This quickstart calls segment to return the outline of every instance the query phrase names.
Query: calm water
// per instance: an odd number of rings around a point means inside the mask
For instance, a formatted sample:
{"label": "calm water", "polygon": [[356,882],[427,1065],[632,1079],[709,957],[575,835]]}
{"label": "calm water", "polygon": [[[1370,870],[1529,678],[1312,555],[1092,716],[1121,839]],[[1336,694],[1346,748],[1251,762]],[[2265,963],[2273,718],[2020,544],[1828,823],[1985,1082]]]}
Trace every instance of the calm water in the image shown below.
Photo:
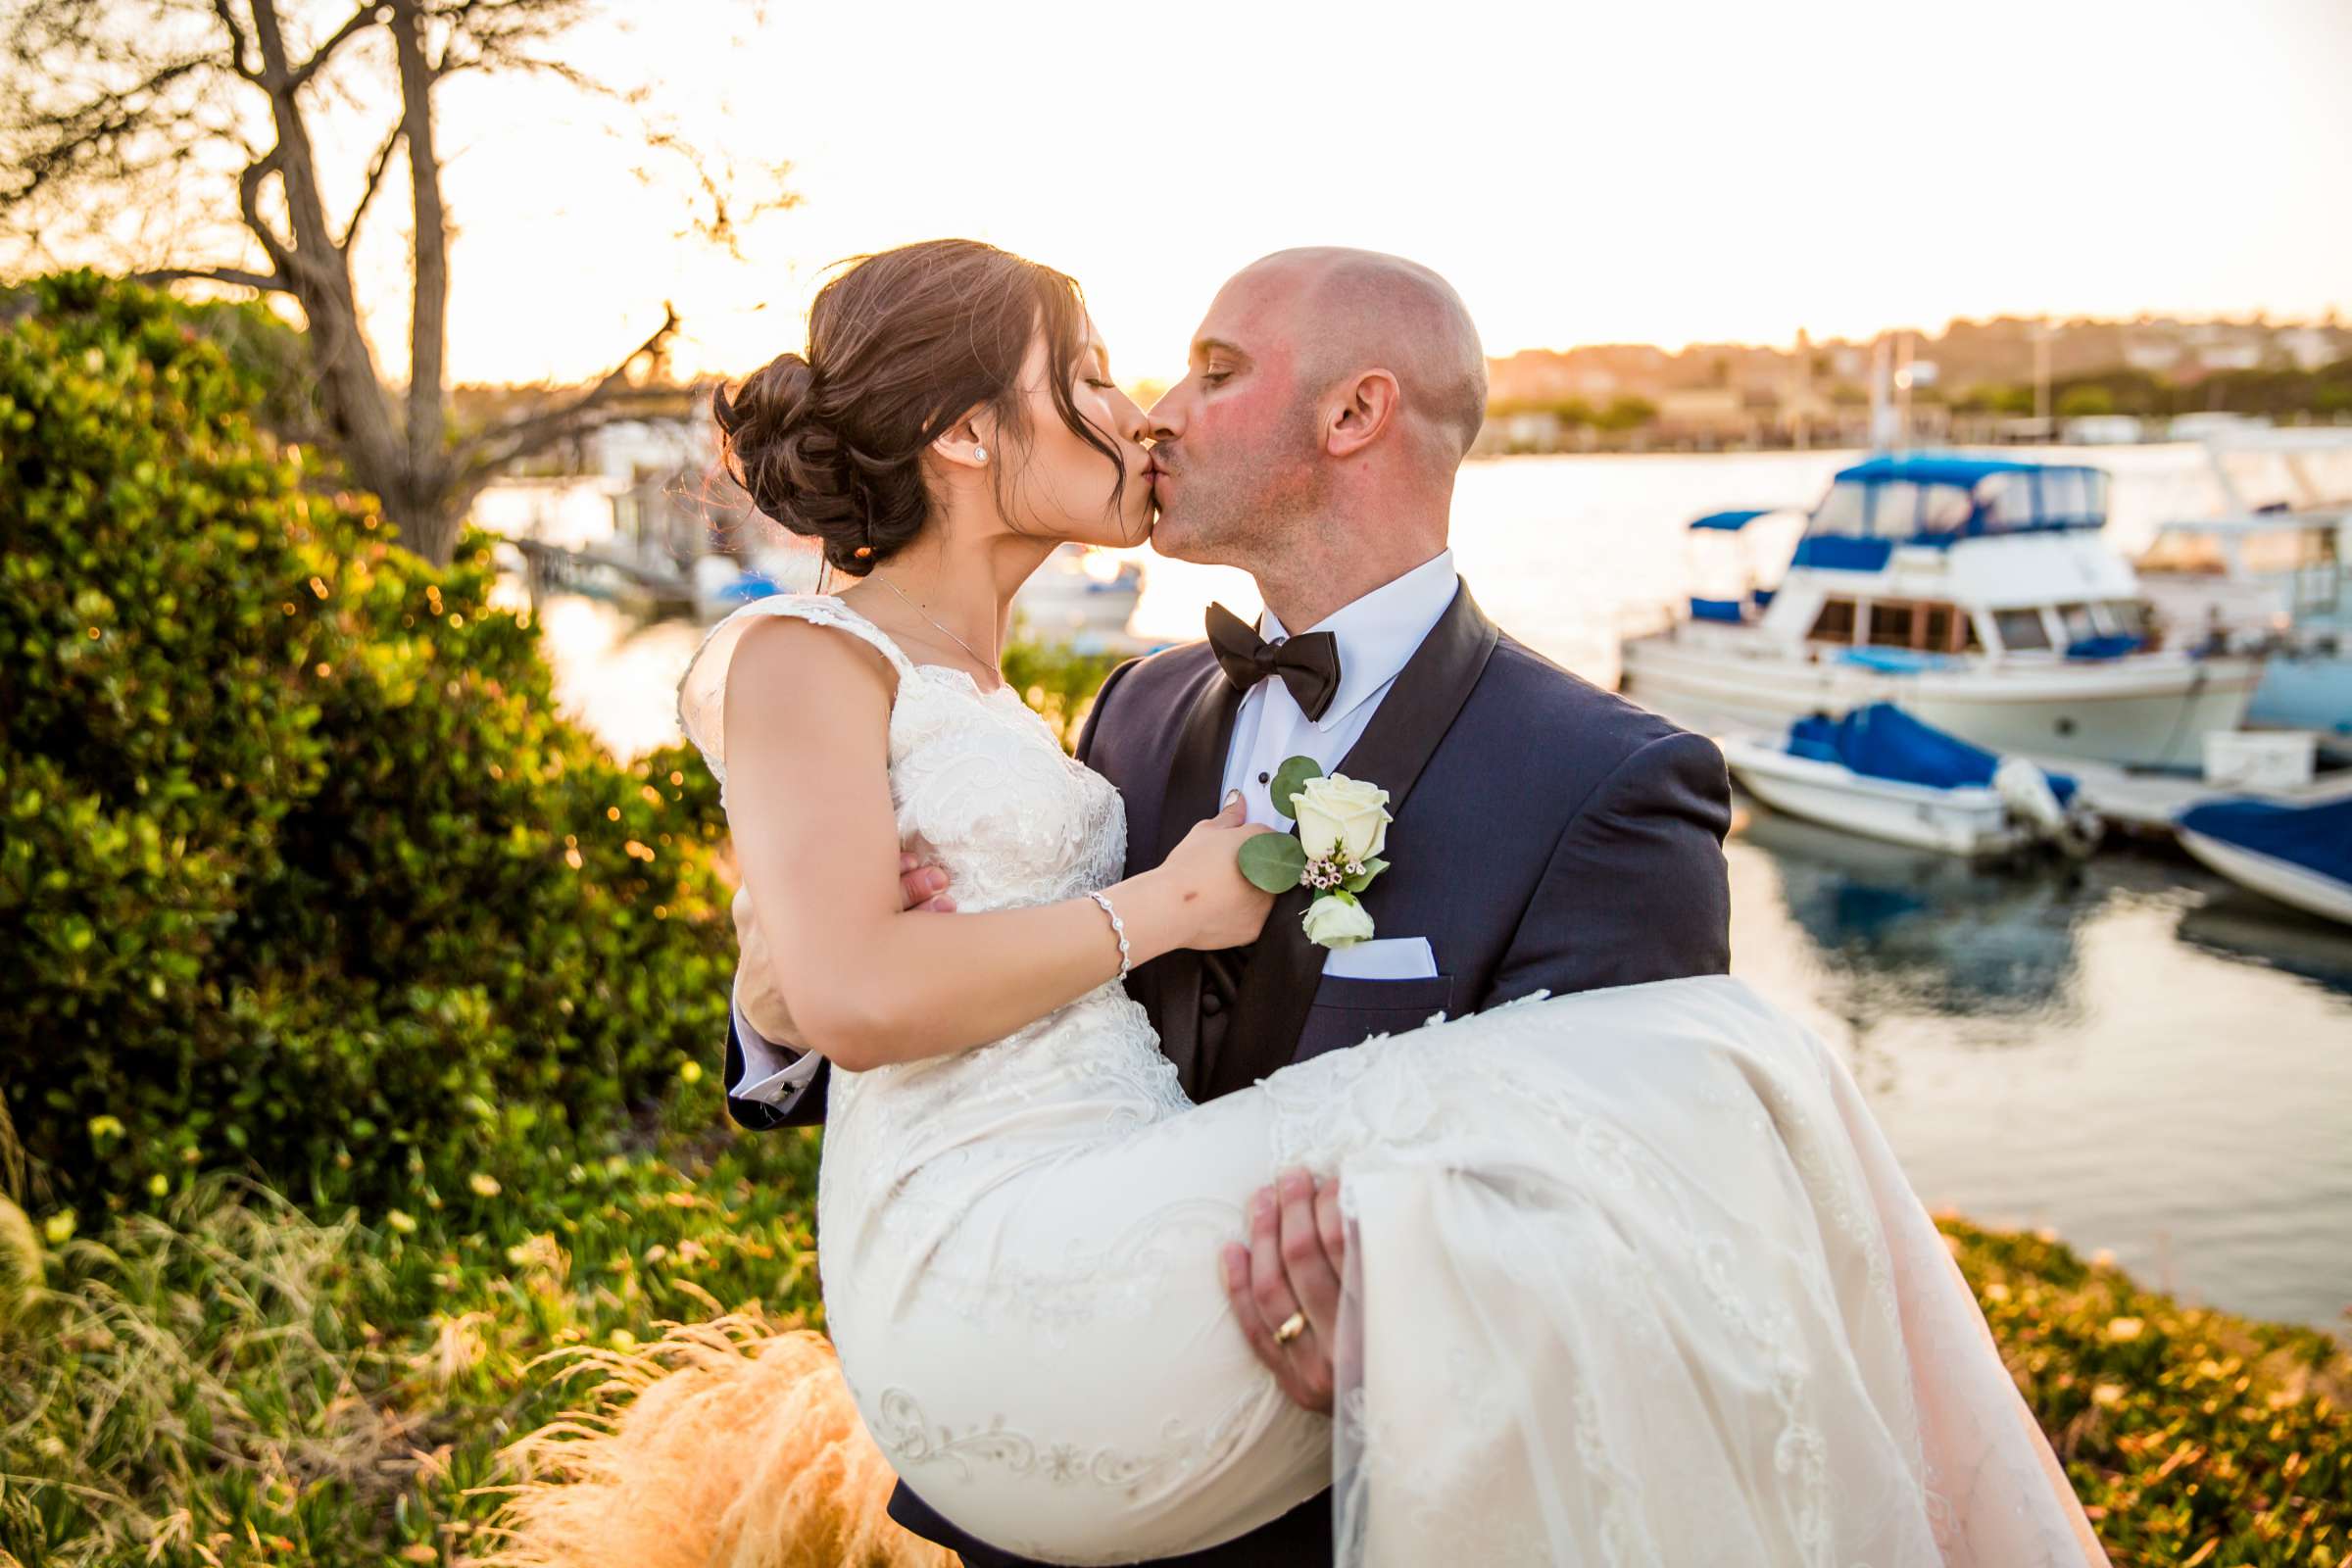
{"label": "calm water", "polygon": [[[1946,860],[1853,840],[1757,809],[1744,810],[1730,847],[1736,970],[1841,1048],[1925,1200],[1991,1223],[2051,1226],[2084,1250],[2106,1249],[2144,1279],[2230,1309],[2342,1328],[2352,1304],[2352,932],[2269,906],[2169,854],[2114,852],[2074,872],[1977,874]],[[1688,585],[1681,523],[1708,509],[1809,501],[1845,453],[1708,457],[1518,459],[1467,468],[1456,502],[1454,543],[1463,572],[1489,612],[1523,639],[1592,679],[1614,682],[1619,636],[1655,625]],[[601,603],[551,603],[543,614],[564,700],[618,750],[630,753],[676,737],[671,691],[697,634],[684,623],[636,628]],[[2114,538],[2134,549],[2162,515],[2196,514],[2211,504],[2200,457],[2191,449],[2146,448],[2092,455],[2116,473]],[[1245,577],[1150,557],[1138,630],[1171,638],[1198,635],[1200,609],[1213,597],[1246,613],[1256,604]]]}

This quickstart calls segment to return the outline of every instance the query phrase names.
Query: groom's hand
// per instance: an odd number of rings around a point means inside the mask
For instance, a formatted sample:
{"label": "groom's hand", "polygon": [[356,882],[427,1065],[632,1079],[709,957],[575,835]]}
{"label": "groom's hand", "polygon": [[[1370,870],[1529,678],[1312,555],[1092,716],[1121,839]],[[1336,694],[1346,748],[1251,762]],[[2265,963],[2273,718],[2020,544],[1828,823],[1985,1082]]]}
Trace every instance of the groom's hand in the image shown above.
{"label": "groom's hand", "polygon": [[[1250,1245],[1224,1248],[1223,1268],[1230,1303],[1252,1348],[1293,1401],[1312,1411],[1332,1413],[1336,1381],[1332,1350],[1337,1343],[1345,1247],[1337,1179],[1319,1182],[1306,1171],[1291,1171],[1253,1197],[1250,1208]],[[1296,1314],[1303,1319],[1303,1329],[1284,1343],[1279,1331]]]}
{"label": "groom's hand", "polygon": [[[767,1042],[799,1048],[798,1034],[788,1006],[776,985],[775,972],[746,886],[739,885],[729,906],[738,937],[740,974],[735,999],[749,1024]],[[906,910],[923,909],[938,912],[955,912],[955,901],[947,894],[948,878],[943,869],[923,864],[913,854],[901,854],[902,890]]]}

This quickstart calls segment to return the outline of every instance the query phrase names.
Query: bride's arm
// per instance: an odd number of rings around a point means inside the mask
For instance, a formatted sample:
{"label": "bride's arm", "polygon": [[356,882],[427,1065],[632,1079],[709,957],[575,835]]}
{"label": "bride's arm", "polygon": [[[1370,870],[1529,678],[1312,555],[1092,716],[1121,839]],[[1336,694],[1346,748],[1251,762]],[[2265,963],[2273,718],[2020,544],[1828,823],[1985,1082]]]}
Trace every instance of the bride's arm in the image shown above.
{"label": "bride's arm", "polygon": [[[1121,955],[1104,911],[1088,897],[1028,908],[946,917],[904,907],[896,820],[888,784],[888,725],[894,676],[878,655],[832,630],[779,617],[748,630],[734,651],[726,684],[724,725],[731,826],[745,884],[765,927],[774,980],[807,1046],[852,1071],[942,1054],[1001,1038],[1117,976]],[[1239,842],[1253,832],[1235,813],[1197,828],[1163,865],[1104,890],[1123,920],[1134,965],[1179,947],[1225,948],[1252,941],[1273,902],[1239,875]]]}

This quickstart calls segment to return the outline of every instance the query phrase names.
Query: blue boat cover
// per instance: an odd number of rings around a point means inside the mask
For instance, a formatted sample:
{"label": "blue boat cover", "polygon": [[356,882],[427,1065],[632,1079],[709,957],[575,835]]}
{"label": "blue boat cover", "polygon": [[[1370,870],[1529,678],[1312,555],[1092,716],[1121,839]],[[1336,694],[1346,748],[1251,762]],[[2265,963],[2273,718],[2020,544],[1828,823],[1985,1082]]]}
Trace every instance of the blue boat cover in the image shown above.
{"label": "blue boat cover", "polygon": [[2052,465],[2005,459],[1975,458],[1946,454],[1923,453],[1882,456],[1838,471],[1834,478],[1841,482],[1884,483],[1900,481],[1918,484],[1944,484],[1970,488],[1992,474],[2078,469],[2099,471],[2084,465]]}
{"label": "blue boat cover", "polygon": [[2339,883],[2352,884],[2352,797],[2321,804],[2299,807],[2253,799],[2231,799],[2201,804],[2180,814],[2181,827],[2236,848],[2278,859]]}
{"label": "blue boat cover", "polygon": [[1845,649],[1838,655],[1840,662],[1883,673],[1907,674],[1945,668],[1952,662],[1944,656],[1916,650],[1865,645]]}
{"label": "blue boat cover", "polygon": [[1694,530],[1739,531],[1755,518],[1768,514],[1766,510],[1722,511],[1699,517],[1688,525]]}
{"label": "blue boat cover", "polygon": [[2142,646],[2142,638],[2129,634],[2105,634],[2080,640],[2068,645],[2065,658],[2077,661],[2099,661],[2122,658],[2137,652]]}
{"label": "blue boat cover", "polygon": [[1810,534],[1800,540],[1791,559],[1791,567],[1806,566],[1821,568],[1872,572],[1885,569],[1893,552],[1893,540],[1835,534]]}
{"label": "blue boat cover", "polygon": [[[1882,703],[1853,710],[1838,720],[1819,714],[1797,720],[1791,727],[1788,753],[1795,757],[1842,765],[1860,775],[1941,789],[1989,785],[2001,760],[1996,756],[1919,720],[1891,704]],[[2062,806],[2070,805],[2078,787],[2070,776],[2046,774],[2051,790]]]}
{"label": "blue boat cover", "polygon": [[1693,619],[1738,623],[1743,619],[1743,607],[1741,601],[1713,599],[1692,596],[1690,600],[1690,612]]}

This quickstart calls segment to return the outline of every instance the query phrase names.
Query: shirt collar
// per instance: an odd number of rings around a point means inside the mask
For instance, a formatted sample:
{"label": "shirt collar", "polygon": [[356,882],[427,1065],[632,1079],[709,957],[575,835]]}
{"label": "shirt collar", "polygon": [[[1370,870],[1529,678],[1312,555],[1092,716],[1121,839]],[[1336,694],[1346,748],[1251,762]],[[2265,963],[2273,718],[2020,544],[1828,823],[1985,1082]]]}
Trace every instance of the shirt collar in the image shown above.
{"label": "shirt collar", "polygon": [[[1451,553],[1449,549],[1345,606],[1308,630],[1332,632],[1337,642],[1342,670],[1341,686],[1315,727],[1329,730],[1395,678],[1443,616],[1459,588]],[[1261,612],[1259,634],[1270,641],[1290,635],[1269,608]]]}

